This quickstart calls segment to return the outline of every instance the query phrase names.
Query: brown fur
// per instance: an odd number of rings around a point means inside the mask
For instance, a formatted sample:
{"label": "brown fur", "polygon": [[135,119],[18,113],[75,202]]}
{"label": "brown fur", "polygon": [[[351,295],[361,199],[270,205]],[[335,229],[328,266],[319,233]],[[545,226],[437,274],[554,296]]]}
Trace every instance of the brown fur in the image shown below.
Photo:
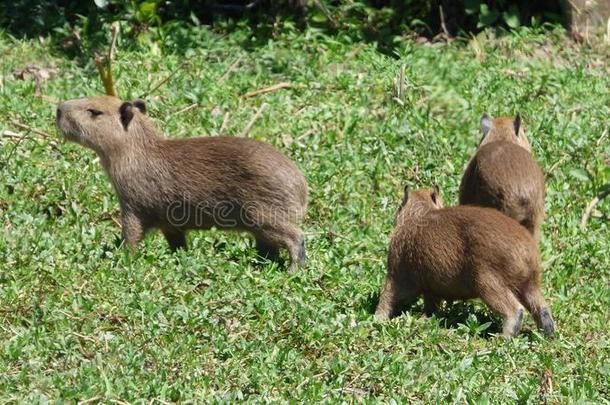
{"label": "brown fur", "polygon": [[224,229],[246,230],[255,235],[259,253],[276,257],[280,248],[287,248],[292,260],[291,271],[305,259],[303,234],[297,225],[304,215],[307,205],[307,187],[306,180],[293,162],[266,143],[238,137],[201,137],[185,139],[163,139],[152,122],[146,115],[143,101],[125,103],[115,97],[98,97],[67,101],[58,106],[57,123],[67,139],[93,149],[98,155],[117,193],[121,207],[123,234],[128,246],[135,248],[149,229],[160,228],[172,249],[186,247],[185,232],[190,229],[207,229],[213,226]]}
{"label": "brown fur", "polygon": [[504,318],[503,335],[513,336],[519,333],[524,306],[533,316],[539,328],[549,335],[553,335],[554,327],[550,311],[540,291],[540,266],[536,242],[528,232],[515,221],[496,210],[482,207],[466,206],[443,208],[436,190],[423,190],[411,192],[407,190],[403,207],[399,214],[391,238],[388,257],[388,272],[375,315],[376,319],[384,319],[397,315],[403,302],[413,301],[423,294],[426,314],[432,314],[441,300],[481,298],[490,308]]}
{"label": "brown fur", "polygon": [[485,114],[480,121],[484,136],[476,153],[469,163],[463,175],[460,187],[459,203],[495,208],[501,211],[527,228],[538,242],[540,236],[540,228],[544,215],[544,176],[541,169],[531,155],[529,143],[521,126],[521,120],[519,115],[514,119],[502,117],[492,120]]}

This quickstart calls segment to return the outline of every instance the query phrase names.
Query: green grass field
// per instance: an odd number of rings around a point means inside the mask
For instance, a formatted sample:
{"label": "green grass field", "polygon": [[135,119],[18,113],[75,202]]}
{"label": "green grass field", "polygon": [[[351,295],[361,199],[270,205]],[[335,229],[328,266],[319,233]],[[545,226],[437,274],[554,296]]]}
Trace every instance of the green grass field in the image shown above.
{"label": "green grass field", "polygon": [[[149,113],[169,138],[221,134],[240,135],[263,104],[267,105],[246,136],[269,142],[294,160],[309,181],[310,203],[306,223],[308,262],[296,275],[287,273],[283,264],[259,259],[249,235],[214,231],[189,233],[190,250],[172,254],[159,232],[150,234],[133,257],[121,244],[118,202],[94,152],[59,140],[52,100],[98,95],[103,89],[93,62],[68,58],[45,40],[20,41],[0,33],[0,300],[0,402],[34,403],[58,400],[102,402],[199,401],[387,402],[522,403],[610,403],[610,243],[608,229],[609,201],[601,202],[584,231],[578,226],[584,208],[609,179],[610,49],[601,42],[578,45],[566,39],[561,31],[522,30],[497,38],[485,33],[466,41],[418,44],[406,39],[396,43],[395,55],[381,54],[373,43],[355,43],[343,35],[329,36],[313,29],[298,31],[280,25],[267,41],[243,26],[230,33],[200,28],[185,42],[174,38],[127,47],[120,41],[115,66],[120,95],[127,100],[154,89],[147,98]],[[479,140],[479,117],[485,111],[497,116],[522,112],[535,156],[548,175],[546,209],[541,252],[544,264],[543,291],[553,310],[559,335],[553,341],[542,338],[528,313],[521,336],[507,341],[497,336],[502,324],[481,302],[456,303],[431,319],[421,319],[422,302],[388,323],[374,323],[372,315],[385,272],[387,245],[404,184],[414,187],[438,184],[447,205],[455,205],[461,173]],[[31,64],[58,70],[40,86],[45,98],[37,96],[35,81],[16,79],[12,72]],[[247,99],[244,93],[287,81],[293,86]],[[13,125],[12,119],[57,137],[52,141]],[[403,92],[396,82],[404,66]],[[173,71],[177,72],[156,90],[153,88]]]}

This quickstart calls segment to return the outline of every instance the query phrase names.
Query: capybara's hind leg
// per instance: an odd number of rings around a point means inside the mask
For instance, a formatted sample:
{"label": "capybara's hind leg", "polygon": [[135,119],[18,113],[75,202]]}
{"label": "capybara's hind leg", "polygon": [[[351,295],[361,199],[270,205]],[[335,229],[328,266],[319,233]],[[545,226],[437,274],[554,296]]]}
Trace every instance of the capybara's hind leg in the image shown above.
{"label": "capybara's hind leg", "polygon": [[269,245],[276,249],[278,249],[282,247],[288,250],[291,260],[289,271],[292,272],[296,271],[299,265],[303,264],[305,260],[304,236],[300,230],[294,226],[286,224],[287,225],[264,228],[258,232],[260,234],[260,238],[265,240]]}
{"label": "capybara's hind leg", "polygon": [[285,244],[288,250],[291,257],[291,264],[288,271],[292,272],[296,271],[298,267],[304,264],[306,256],[305,249],[305,242],[304,235],[300,231],[296,231],[289,234],[285,240]]}
{"label": "capybara's hind leg", "polygon": [[549,308],[544,298],[541,293],[538,283],[534,282],[529,282],[522,292],[521,299],[523,304],[533,316],[538,328],[542,330],[545,335],[549,337],[553,336],[555,331],[554,322]]}
{"label": "capybara's hind leg", "polygon": [[406,302],[411,302],[415,300],[419,294],[419,292],[410,287],[404,278],[388,275],[385,280],[383,289],[380,295],[379,300],[374,317],[378,321],[385,320],[398,315],[402,305]]}
{"label": "capybara's hind leg", "polygon": [[300,235],[299,252],[298,254],[299,264],[304,264],[306,257],[305,242],[305,238],[303,234]]}
{"label": "capybara's hind leg", "polygon": [[516,336],[520,331],[524,314],[524,308],[509,288],[497,283],[491,282],[481,292],[481,299],[496,313],[503,317],[503,335],[506,337]]}

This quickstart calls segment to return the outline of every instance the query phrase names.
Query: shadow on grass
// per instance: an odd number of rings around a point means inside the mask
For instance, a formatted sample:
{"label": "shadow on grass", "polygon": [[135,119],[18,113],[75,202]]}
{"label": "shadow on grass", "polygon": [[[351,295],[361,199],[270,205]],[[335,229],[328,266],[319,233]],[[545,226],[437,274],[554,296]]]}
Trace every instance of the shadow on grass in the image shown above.
{"label": "shadow on grass", "polygon": [[[397,45],[405,34],[432,38],[443,32],[451,36],[475,34],[486,27],[496,28],[501,34],[507,26],[502,17],[481,25],[481,16],[468,12],[465,3],[445,0],[408,1],[400,0],[361,0],[351,5],[332,0],[306,6],[305,2],[298,0],[272,1],[268,0],[252,1],[238,0],[225,2],[209,0],[188,0],[176,3],[162,1],[151,15],[144,13],[137,3],[111,2],[103,9],[96,6],[94,2],[71,2],[67,0],[22,0],[8,3],[0,12],[0,28],[19,38],[32,38],[51,34],[56,51],[68,57],[79,59],[82,64],[90,62],[91,50],[106,48],[108,39],[107,24],[119,20],[125,28],[122,33],[124,45],[137,44],[139,35],[147,31],[155,31],[159,38],[168,39],[171,50],[180,53],[203,46],[196,23],[208,25],[213,30],[229,33],[247,26],[251,32],[240,43],[245,50],[252,50],[266,45],[285,26],[279,22],[290,21],[298,30],[310,26],[332,37],[347,37],[353,42],[375,43],[379,52],[393,57]],[[492,11],[498,15],[516,5],[520,21],[527,26],[532,20],[558,22],[567,25],[567,15],[558,2],[548,1],[536,2],[517,0],[504,4],[496,3]]]}
{"label": "shadow on grass", "polygon": [[[376,44],[378,52],[395,58],[395,48],[401,41],[396,40],[407,34],[432,39],[440,34],[451,37],[468,36],[479,33],[486,28],[493,28],[498,36],[509,32],[504,17],[488,21],[481,15],[469,11],[463,1],[441,0],[412,1],[398,0],[360,0],[358,6],[347,6],[338,1],[327,1],[330,5],[324,12],[322,7],[311,5],[307,8],[273,7],[261,7],[255,12],[240,14],[233,14],[231,17],[247,21],[253,35],[242,42],[243,49],[250,50],[264,45],[274,38],[278,21],[291,20],[301,29],[307,26],[313,27],[332,37],[342,36],[349,38],[353,42],[362,42]],[[518,20],[524,25],[531,25],[532,21],[558,23],[567,28],[569,24],[569,15],[559,2],[549,0],[534,2],[523,0],[513,0],[504,4],[496,3],[492,6],[494,15],[517,10]],[[218,14],[207,22],[213,25],[218,21],[222,21],[228,15]]]}
{"label": "shadow on grass", "polygon": [[[442,304],[432,317],[437,320],[440,326],[449,329],[455,329],[466,328],[474,331],[486,323],[491,324],[485,329],[475,333],[486,339],[502,332],[502,321],[489,312],[476,306],[473,301],[455,301],[450,304],[446,302]],[[424,316],[423,305],[422,299],[418,299],[415,303],[404,305],[399,316],[408,313],[412,316]],[[362,301],[361,308],[371,315],[375,313],[376,308],[379,301],[379,293],[372,293]],[[523,332],[526,336],[531,335],[531,331],[524,330]],[[472,317],[476,318],[476,322]]]}
{"label": "shadow on grass", "polygon": [[367,313],[371,315],[375,313],[376,308],[379,301],[380,294],[378,292],[374,292],[376,293],[369,294],[367,298],[365,298],[360,306]]}
{"label": "shadow on grass", "polygon": [[[446,328],[457,329],[465,325],[468,328],[476,327],[476,325],[482,325],[490,323],[489,327],[480,332],[479,335],[485,338],[490,338],[494,334],[498,334],[502,332],[502,322],[499,318],[494,316],[488,311],[476,307],[472,301],[457,301],[450,304],[445,303],[433,316],[440,320],[440,324]],[[473,320],[469,319],[473,314],[476,319],[476,324],[471,326]]]}

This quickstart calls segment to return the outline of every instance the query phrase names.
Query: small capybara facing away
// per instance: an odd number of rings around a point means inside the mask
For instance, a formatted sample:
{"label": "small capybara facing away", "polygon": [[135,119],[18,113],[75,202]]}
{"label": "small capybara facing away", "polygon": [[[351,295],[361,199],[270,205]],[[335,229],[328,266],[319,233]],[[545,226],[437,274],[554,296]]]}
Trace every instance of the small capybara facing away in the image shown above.
{"label": "small capybara facing away", "polygon": [[540,237],[540,226],[543,220],[545,191],[543,173],[531,154],[530,146],[521,124],[521,119],[519,113],[515,118],[503,117],[492,119],[485,113],[480,120],[483,137],[476,153],[467,166],[461,181],[459,201],[463,205],[476,205],[498,209],[521,224],[539,241]]}
{"label": "small capybara facing away", "polygon": [[292,161],[267,144],[256,140],[234,137],[200,137],[184,139],[166,139],[160,135],[152,121],[145,115],[146,109],[144,101],[124,102],[114,97],[104,96],[72,100],[61,103],[57,110],[57,124],[67,139],[93,149],[97,154],[117,193],[121,208],[122,234],[128,246],[134,250],[149,229],[160,228],[172,250],[186,246],[185,232],[190,229],[208,229],[212,227],[248,231],[255,236],[258,250],[262,255],[277,257],[280,248],[288,249],[291,259],[290,271],[295,270],[305,259],[304,235],[297,225],[305,214],[307,203],[307,184],[305,178]]}
{"label": "small capybara facing away", "polygon": [[412,192],[405,188],[405,194],[391,238],[388,257],[388,270],[375,315],[379,321],[399,314],[402,304],[416,300],[422,294],[424,298],[424,310],[426,314],[432,314],[441,300],[481,298],[493,311],[503,317],[503,335],[516,336],[520,330],[525,307],[533,316],[539,328],[550,337],[554,332],[554,325],[550,310],[540,292],[540,268],[537,244],[531,235],[515,221],[494,209],[472,206],[460,206],[444,208],[437,189],[426,189]]}

